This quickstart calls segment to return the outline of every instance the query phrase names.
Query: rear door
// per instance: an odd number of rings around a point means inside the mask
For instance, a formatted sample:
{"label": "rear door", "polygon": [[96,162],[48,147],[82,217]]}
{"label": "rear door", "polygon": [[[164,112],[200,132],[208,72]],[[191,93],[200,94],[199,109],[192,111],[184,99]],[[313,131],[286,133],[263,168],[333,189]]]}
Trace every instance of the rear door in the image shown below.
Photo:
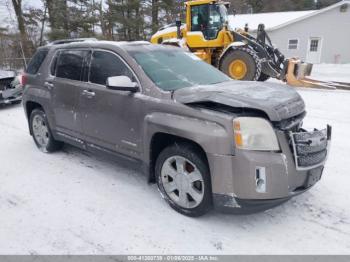
{"label": "rear door", "polygon": [[84,66],[89,55],[90,51],[88,50],[62,50],[57,53],[52,62],[51,67],[51,75],[46,81],[45,85],[51,90],[52,97],[51,101],[55,119],[57,132],[63,135],[68,135],[69,138],[81,137],[82,130],[81,115],[78,109],[78,102],[80,87],[81,86],[84,73]]}
{"label": "rear door", "polygon": [[80,109],[83,114],[83,131],[85,136],[84,140],[91,144],[137,158],[140,152],[141,144],[140,126],[142,125],[140,118],[141,102],[141,93],[124,92],[107,89],[106,84],[107,78],[113,76],[127,76],[134,81],[137,81],[135,75],[125,61],[117,54],[109,51],[101,50],[95,50],[92,54],[90,65],[89,83],[80,89]]}

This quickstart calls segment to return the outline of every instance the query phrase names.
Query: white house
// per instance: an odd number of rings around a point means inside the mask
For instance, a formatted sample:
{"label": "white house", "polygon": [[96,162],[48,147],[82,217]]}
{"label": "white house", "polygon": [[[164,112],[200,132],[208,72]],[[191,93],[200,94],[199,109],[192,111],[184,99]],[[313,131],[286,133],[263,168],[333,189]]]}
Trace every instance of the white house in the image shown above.
{"label": "white house", "polygon": [[265,28],[269,35],[274,45],[287,57],[298,57],[310,63],[350,63],[350,0],[343,0],[341,2],[320,10],[305,11],[250,14],[238,15],[229,17],[231,28],[244,28],[247,23],[250,32],[255,35],[258,25],[261,23],[265,24]]}

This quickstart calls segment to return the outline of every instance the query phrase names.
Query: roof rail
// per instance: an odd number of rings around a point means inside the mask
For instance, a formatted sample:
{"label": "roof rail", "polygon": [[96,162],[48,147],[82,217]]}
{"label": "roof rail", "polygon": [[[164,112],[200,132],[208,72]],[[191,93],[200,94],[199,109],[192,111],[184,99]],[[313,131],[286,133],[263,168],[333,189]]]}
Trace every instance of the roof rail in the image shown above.
{"label": "roof rail", "polygon": [[70,39],[66,39],[56,40],[49,43],[49,45],[57,45],[71,43],[79,42],[92,41],[98,41],[98,39],[94,38],[74,38]]}

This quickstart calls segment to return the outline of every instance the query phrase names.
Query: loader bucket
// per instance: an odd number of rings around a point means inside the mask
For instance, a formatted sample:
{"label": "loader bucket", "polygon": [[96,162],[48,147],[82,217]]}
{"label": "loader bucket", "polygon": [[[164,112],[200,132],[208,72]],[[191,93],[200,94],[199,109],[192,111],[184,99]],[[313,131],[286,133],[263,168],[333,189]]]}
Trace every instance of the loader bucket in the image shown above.
{"label": "loader bucket", "polygon": [[337,89],[350,90],[350,83],[339,82],[333,81],[322,81],[314,79],[308,78],[311,74],[312,69],[313,65],[308,63],[304,63],[297,59],[289,59],[288,66],[285,78],[287,84],[297,87],[310,87],[314,88],[333,89]]}

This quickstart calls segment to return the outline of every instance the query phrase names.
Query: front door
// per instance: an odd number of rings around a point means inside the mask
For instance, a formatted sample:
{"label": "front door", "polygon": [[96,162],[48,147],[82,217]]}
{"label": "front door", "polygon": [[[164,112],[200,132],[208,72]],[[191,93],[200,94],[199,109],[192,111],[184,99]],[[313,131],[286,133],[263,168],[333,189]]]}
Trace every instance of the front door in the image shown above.
{"label": "front door", "polygon": [[316,64],[321,62],[321,56],[322,42],[322,38],[318,37],[311,37],[309,40],[308,45],[307,58],[307,62]]}
{"label": "front door", "polygon": [[141,103],[141,99],[142,95],[138,93],[134,94],[129,92],[111,90],[106,88],[106,81],[108,77],[125,75],[136,81],[136,79],[131,70],[119,56],[109,51],[98,50],[93,52],[90,65],[89,81],[80,91],[80,107],[83,114],[83,124],[84,140],[93,145],[135,157],[139,155],[141,148],[141,134],[140,127],[142,124],[140,119]]}

